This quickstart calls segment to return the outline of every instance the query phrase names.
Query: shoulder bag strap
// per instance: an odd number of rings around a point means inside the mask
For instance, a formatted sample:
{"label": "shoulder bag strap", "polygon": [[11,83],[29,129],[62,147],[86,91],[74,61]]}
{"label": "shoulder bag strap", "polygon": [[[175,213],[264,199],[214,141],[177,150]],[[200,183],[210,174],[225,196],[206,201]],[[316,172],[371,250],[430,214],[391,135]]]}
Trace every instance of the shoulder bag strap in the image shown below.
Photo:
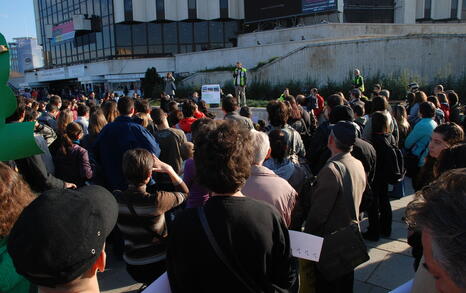
{"label": "shoulder bag strap", "polygon": [[210,244],[214,250],[214,251],[217,256],[222,262],[233,274],[241,283],[250,293],[256,292],[239,274],[232,266],[228,259],[224,254],[217,242],[211,230],[206,217],[205,212],[203,207],[197,207],[197,213],[199,217],[202,227],[207,237]]}
{"label": "shoulder bag strap", "polygon": [[[342,194],[344,198],[347,202],[347,204],[351,206],[351,209],[349,209],[349,215],[351,218],[352,222],[357,221],[358,221],[359,216],[358,218],[355,211],[355,207],[354,200],[352,194],[351,194],[353,189],[351,179],[346,167],[343,163],[337,161],[333,161],[333,162],[339,171],[342,177],[343,185],[344,188]],[[349,187],[347,186],[351,186],[351,188],[346,188],[344,187]]]}

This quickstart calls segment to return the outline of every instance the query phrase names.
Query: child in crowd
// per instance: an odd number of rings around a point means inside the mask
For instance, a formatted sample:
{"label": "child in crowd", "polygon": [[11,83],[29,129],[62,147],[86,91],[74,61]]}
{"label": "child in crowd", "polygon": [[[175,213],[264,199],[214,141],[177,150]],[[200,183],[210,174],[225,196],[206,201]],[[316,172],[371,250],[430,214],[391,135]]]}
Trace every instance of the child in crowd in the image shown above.
{"label": "child in crowd", "polygon": [[180,151],[181,157],[183,161],[182,167],[180,171],[181,176],[184,172],[184,168],[187,160],[192,159],[194,155],[194,144],[191,142],[184,142],[186,143],[182,144]]}
{"label": "child in crowd", "polygon": [[86,181],[92,179],[93,173],[89,160],[88,151],[79,145],[80,140],[83,136],[83,129],[77,122],[70,122],[67,126],[59,144],[58,149],[53,158],[55,165],[55,173],[57,177],[65,181],[73,183],[79,187],[85,185]]}
{"label": "child in crowd", "polygon": [[[123,257],[127,265],[127,271],[136,281],[148,285],[166,271],[166,244],[167,230],[164,213],[183,203],[187,196],[188,190],[187,186],[170,165],[164,163],[145,149],[134,149],[126,152],[123,157],[123,173],[128,183],[128,188],[125,192],[117,191],[115,193],[119,206],[118,226],[125,241],[124,255]],[[148,193],[146,187],[152,176],[152,172],[166,173],[170,178],[175,188],[175,192],[159,191]]]}

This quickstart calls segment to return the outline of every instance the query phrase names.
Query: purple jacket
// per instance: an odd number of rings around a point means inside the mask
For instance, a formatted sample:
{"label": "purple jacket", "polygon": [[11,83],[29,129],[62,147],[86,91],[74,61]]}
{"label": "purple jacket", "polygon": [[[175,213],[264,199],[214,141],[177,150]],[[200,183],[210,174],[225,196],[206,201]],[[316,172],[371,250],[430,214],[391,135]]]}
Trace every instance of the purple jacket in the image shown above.
{"label": "purple jacket", "polygon": [[188,159],[186,162],[184,172],[183,179],[189,189],[189,195],[187,201],[187,208],[193,208],[203,206],[210,196],[208,190],[197,183],[195,179],[196,174],[195,163],[193,159]]}
{"label": "purple jacket", "polygon": [[93,173],[89,160],[88,151],[77,144],[72,144],[74,145],[67,149],[67,154],[65,155],[60,152],[57,152],[54,157],[55,169],[55,176],[67,182],[74,183],[79,187],[84,185],[86,181],[92,179]]}

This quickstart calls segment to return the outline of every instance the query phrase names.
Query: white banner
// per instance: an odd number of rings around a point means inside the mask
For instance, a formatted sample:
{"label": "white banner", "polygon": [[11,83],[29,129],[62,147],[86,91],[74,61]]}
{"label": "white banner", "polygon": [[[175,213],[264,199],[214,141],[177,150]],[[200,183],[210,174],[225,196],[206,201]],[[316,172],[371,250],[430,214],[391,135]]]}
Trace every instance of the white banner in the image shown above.
{"label": "white banner", "polygon": [[220,89],[220,85],[216,84],[217,85],[203,85],[201,89],[201,98],[208,104],[220,104],[220,96],[221,98]]}

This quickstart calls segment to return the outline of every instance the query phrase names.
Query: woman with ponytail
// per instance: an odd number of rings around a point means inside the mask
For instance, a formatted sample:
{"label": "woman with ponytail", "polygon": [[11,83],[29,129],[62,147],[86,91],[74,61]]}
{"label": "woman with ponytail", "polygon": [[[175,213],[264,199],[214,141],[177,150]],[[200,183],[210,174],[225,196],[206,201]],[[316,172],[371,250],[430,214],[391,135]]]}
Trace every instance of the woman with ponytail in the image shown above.
{"label": "woman with ponytail", "polygon": [[54,156],[56,178],[57,177],[67,182],[75,183],[79,187],[85,185],[86,181],[92,179],[93,174],[89,159],[88,151],[79,145],[80,140],[83,136],[83,132],[82,127],[77,123],[73,122],[68,124],[62,137],[58,150]]}

